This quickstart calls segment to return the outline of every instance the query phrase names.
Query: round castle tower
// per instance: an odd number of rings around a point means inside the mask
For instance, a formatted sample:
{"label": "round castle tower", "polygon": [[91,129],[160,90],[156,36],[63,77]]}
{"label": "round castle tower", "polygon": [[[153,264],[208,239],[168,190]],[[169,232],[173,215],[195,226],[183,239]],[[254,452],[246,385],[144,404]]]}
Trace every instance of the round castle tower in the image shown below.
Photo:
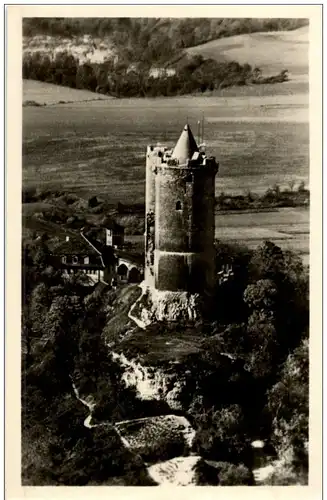
{"label": "round castle tower", "polygon": [[186,125],[172,152],[160,147],[153,148],[149,147],[147,152],[146,195],[146,280],[148,284],[158,290],[175,292],[184,291],[192,293],[201,293],[212,289],[214,278],[214,232],[215,176],[218,170],[218,165],[213,157],[207,157],[198,147],[189,126]]}
{"label": "round castle tower", "polygon": [[159,319],[197,318],[195,298],[210,292],[214,284],[214,245],[215,223],[214,216],[215,194],[215,176],[218,170],[218,164],[214,157],[208,157],[197,145],[189,126],[186,124],[173,150],[160,146],[148,146],[146,164],[146,216],[145,239],[145,281],[143,286],[152,302],[152,315]]}

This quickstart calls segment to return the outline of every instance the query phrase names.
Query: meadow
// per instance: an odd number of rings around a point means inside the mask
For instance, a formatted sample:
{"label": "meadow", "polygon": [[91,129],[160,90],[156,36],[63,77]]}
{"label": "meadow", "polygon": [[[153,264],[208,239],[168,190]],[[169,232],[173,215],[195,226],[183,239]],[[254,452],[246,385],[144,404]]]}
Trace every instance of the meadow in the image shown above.
{"label": "meadow", "polygon": [[82,102],[98,100],[104,100],[111,99],[111,97],[79,89],[72,89],[67,87],[55,85],[49,83],[45,84],[43,82],[32,80],[23,80],[23,106],[32,105],[40,105],[40,106],[71,102]]}
{"label": "meadow", "polygon": [[111,100],[38,107],[23,107],[23,184],[50,187],[55,185],[80,193],[94,193],[105,196],[113,202],[144,202],[145,162],[146,145],[160,142],[174,145],[186,121],[190,123],[196,137],[198,120],[204,115],[205,123],[205,141],[209,152],[216,157],[220,164],[220,170],[217,178],[216,193],[245,193],[250,190],[262,193],[276,183],[285,186],[292,180],[296,183],[303,181],[308,182],[309,166],[308,108],[306,93],[291,96],[241,97],[199,97]]}
{"label": "meadow", "polygon": [[302,258],[305,264],[309,265],[309,210],[306,208],[283,208],[266,212],[216,214],[215,220],[216,238],[222,241],[246,246],[252,250],[266,240],[272,241],[283,249],[296,251]]}
{"label": "meadow", "polygon": [[215,40],[193,47],[186,49],[189,54],[200,54],[204,57],[216,59],[218,61],[236,61],[242,64],[247,63],[259,67],[265,75],[273,75],[287,68],[293,78],[302,79],[307,79],[308,74],[309,26],[305,26],[298,29],[289,31],[265,32],[261,32],[238,35]]}

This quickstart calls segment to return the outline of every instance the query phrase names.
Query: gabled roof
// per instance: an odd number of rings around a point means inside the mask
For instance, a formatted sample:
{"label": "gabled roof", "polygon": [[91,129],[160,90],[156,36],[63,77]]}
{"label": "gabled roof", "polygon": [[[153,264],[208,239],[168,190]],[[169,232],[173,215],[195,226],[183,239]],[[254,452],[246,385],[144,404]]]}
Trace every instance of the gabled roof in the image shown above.
{"label": "gabled roof", "polygon": [[82,232],[77,236],[69,236],[69,239],[61,242],[54,247],[52,253],[54,255],[76,255],[95,256],[99,262],[99,266],[100,264],[104,268],[104,264],[101,252],[86,238]]}
{"label": "gabled roof", "polygon": [[80,235],[69,236],[69,240],[59,242],[53,249],[53,253],[59,255],[79,254],[92,255],[98,255],[98,252]]}
{"label": "gabled roof", "polygon": [[199,151],[198,147],[195,140],[191,130],[188,124],[186,124],[176,144],[172,154],[172,158],[176,158],[180,164],[185,164],[187,159],[191,159],[194,153]]}

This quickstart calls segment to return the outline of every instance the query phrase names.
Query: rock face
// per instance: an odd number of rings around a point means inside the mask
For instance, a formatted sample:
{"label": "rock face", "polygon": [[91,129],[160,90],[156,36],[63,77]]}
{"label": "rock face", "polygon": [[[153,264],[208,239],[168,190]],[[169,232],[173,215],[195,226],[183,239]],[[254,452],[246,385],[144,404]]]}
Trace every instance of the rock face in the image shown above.
{"label": "rock face", "polygon": [[182,406],[179,399],[180,394],[184,387],[184,382],[177,377],[176,373],[169,373],[162,368],[143,365],[135,359],[129,359],[123,354],[111,353],[114,360],[118,362],[124,368],[124,372],[122,378],[127,387],[131,387],[135,388],[140,399],[149,401],[152,400],[166,402],[172,410],[182,410]]}
{"label": "rock face", "polygon": [[[160,486],[181,486],[212,485],[218,485],[218,477],[217,470],[211,466],[200,456],[190,456],[186,457],[177,457],[170,460],[155,464],[147,468],[151,478]],[[203,473],[205,470],[207,480],[203,481]]]}
{"label": "rock face", "polygon": [[180,292],[164,291],[148,288],[145,283],[141,283],[142,295],[131,308],[129,313],[129,317],[134,320],[139,327],[145,328],[153,322],[158,321],[180,321],[195,322],[201,318],[203,314],[203,301],[199,294],[191,294],[188,292]]}
{"label": "rock face", "polygon": [[195,435],[193,428],[185,417],[174,415],[163,415],[130,420],[116,423],[115,427],[120,435],[125,445],[134,452],[138,454],[148,462],[153,463],[160,460],[178,456],[186,455],[190,453]]}

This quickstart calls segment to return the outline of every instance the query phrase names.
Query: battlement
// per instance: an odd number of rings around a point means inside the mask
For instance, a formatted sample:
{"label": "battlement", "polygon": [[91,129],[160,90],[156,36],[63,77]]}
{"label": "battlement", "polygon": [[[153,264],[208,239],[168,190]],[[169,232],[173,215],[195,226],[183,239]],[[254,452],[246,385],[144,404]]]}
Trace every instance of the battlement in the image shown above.
{"label": "battlement", "polygon": [[162,145],[155,146],[149,145],[147,148],[147,158],[151,159],[152,160],[152,164],[158,164],[165,163],[167,164],[172,154],[172,150],[165,146],[160,146]]}
{"label": "battlement", "polygon": [[151,163],[154,166],[158,166],[174,168],[200,168],[210,168],[214,166],[216,173],[218,169],[218,165],[215,159],[215,157],[206,155],[205,151],[195,151],[191,158],[186,158],[185,160],[181,160],[173,156],[173,149],[165,146],[155,146],[149,145],[147,148],[147,157],[152,160]]}

